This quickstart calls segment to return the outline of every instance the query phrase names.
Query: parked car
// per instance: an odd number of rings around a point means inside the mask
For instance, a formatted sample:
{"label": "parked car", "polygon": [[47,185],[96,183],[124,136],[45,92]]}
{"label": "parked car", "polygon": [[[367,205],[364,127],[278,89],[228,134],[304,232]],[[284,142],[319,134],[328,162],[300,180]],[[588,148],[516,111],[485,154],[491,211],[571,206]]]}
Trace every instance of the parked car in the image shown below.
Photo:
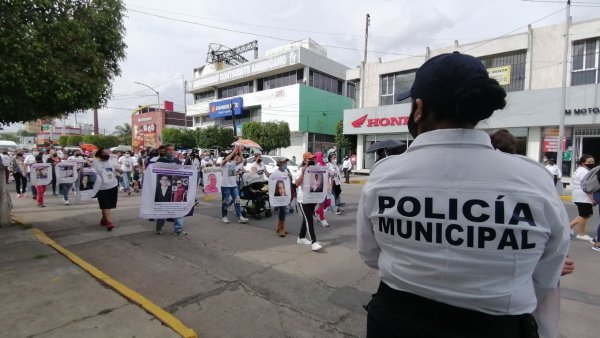
{"label": "parked car", "polygon": [[[276,156],[262,155],[262,160],[265,165],[266,170],[271,174],[276,168],[276,162],[280,159],[285,157],[280,156]],[[296,175],[299,169],[298,165],[290,159],[288,159],[288,164],[287,166],[290,171],[292,175]],[[251,165],[255,162],[255,157],[251,156],[246,159],[246,164],[244,167],[246,171],[251,172]]]}

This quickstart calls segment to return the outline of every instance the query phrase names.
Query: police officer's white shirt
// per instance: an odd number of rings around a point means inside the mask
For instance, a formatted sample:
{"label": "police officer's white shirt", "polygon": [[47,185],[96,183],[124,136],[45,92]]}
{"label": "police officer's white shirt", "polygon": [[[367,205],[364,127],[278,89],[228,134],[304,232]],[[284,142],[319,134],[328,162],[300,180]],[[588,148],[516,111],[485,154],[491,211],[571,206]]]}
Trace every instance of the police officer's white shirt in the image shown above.
{"label": "police officer's white shirt", "polygon": [[556,178],[561,178],[562,176],[561,172],[556,164],[551,165],[549,164],[544,167],[550,172],[550,174],[554,176],[555,175],[558,177]]}
{"label": "police officer's white shirt", "polygon": [[581,183],[586,175],[590,170],[584,166],[579,166],[575,171],[572,178],[571,182],[572,196],[572,202],[577,203],[585,203],[592,204],[592,201],[587,193],[584,192],[581,187]]}
{"label": "police officer's white shirt", "polygon": [[[495,151],[487,134],[479,130],[445,129],[420,134],[404,154],[386,158],[375,165],[362,192],[357,217],[358,248],[361,256],[368,266],[379,269],[380,279],[394,289],[406,291],[447,304],[493,314],[520,314],[533,312],[536,307],[536,293],[542,294],[557,287],[563,263],[568,249],[569,237],[567,227],[569,219],[548,172],[539,164],[521,157]],[[496,236],[489,240],[492,231]]]}

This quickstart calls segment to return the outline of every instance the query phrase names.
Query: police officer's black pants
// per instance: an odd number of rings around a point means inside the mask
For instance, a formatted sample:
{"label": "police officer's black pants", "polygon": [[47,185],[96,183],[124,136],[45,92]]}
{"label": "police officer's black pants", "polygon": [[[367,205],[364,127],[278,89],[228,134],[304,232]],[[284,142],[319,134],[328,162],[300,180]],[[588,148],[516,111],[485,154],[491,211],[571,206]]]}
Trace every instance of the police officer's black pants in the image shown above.
{"label": "police officer's black pants", "polygon": [[368,305],[367,338],[460,338],[538,338],[537,325],[533,316],[529,314],[517,315],[506,315],[498,316],[461,308],[438,302],[406,292],[394,290],[381,281],[377,293]]}

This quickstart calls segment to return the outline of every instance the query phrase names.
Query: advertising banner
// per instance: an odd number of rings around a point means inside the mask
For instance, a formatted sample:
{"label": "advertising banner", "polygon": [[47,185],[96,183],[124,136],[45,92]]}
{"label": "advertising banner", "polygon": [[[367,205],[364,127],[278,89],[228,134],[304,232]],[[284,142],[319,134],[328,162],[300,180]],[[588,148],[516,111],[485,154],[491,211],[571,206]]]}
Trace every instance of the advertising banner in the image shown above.
{"label": "advertising banner", "polygon": [[269,176],[268,183],[269,193],[269,197],[270,205],[274,207],[286,206],[290,203],[291,199],[291,185],[290,178],[286,172],[281,172],[280,170],[276,170]]}
{"label": "advertising banner", "polygon": [[62,183],[71,184],[76,182],[78,177],[78,171],[77,169],[78,163],[65,161],[64,162],[60,162],[56,164],[55,168],[56,172],[56,182],[60,184]]}
{"label": "advertising banner", "polygon": [[197,170],[192,166],[181,165],[168,163],[153,163],[145,170],[143,184],[140,209],[140,218],[178,218],[183,217],[190,213],[195,203],[197,175]]}
{"label": "advertising banner", "polygon": [[[236,116],[242,114],[243,104],[243,100],[240,96],[235,98],[225,100],[217,101],[209,103],[209,117],[214,118],[219,118],[233,115],[232,114],[232,109]],[[233,104],[233,109],[231,108]]]}
{"label": "advertising banner", "polygon": [[325,181],[328,177],[327,168],[322,166],[318,166],[310,166],[305,169],[304,178],[302,185],[303,203],[319,203],[323,202],[327,194]]}
{"label": "advertising banner", "polygon": [[511,67],[512,66],[508,65],[507,66],[488,68],[487,70],[490,78],[497,80],[500,85],[509,85],[511,82]]}
{"label": "advertising banner", "polygon": [[80,172],[80,176],[76,189],[77,192],[76,199],[79,202],[88,201],[94,198],[99,189],[100,183],[101,185],[101,180],[98,176],[96,170],[92,168],[82,168]]}
{"label": "advertising banner", "polygon": [[43,185],[47,185],[51,183],[52,179],[52,165],[49,163],[35,163],[31,165],[31,185],[34,186]]}

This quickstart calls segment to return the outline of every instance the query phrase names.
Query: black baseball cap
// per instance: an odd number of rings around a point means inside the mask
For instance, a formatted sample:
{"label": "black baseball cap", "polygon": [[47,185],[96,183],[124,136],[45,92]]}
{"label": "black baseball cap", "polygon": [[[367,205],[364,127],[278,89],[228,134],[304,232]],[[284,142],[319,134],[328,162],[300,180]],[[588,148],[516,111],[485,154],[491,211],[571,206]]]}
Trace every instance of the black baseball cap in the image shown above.
{"label": "black baseball cap", "polygon": [[415,98],[420,98],[426,101],[433,101],[451,104],[462,90],[484,83],[489,77],[487,70],[481,61],[475,57],[457,52],[438,55],[428,60],[416,71],[415,80],[410,90],[396,95],[396,102],[404,100],[410,97]]}

